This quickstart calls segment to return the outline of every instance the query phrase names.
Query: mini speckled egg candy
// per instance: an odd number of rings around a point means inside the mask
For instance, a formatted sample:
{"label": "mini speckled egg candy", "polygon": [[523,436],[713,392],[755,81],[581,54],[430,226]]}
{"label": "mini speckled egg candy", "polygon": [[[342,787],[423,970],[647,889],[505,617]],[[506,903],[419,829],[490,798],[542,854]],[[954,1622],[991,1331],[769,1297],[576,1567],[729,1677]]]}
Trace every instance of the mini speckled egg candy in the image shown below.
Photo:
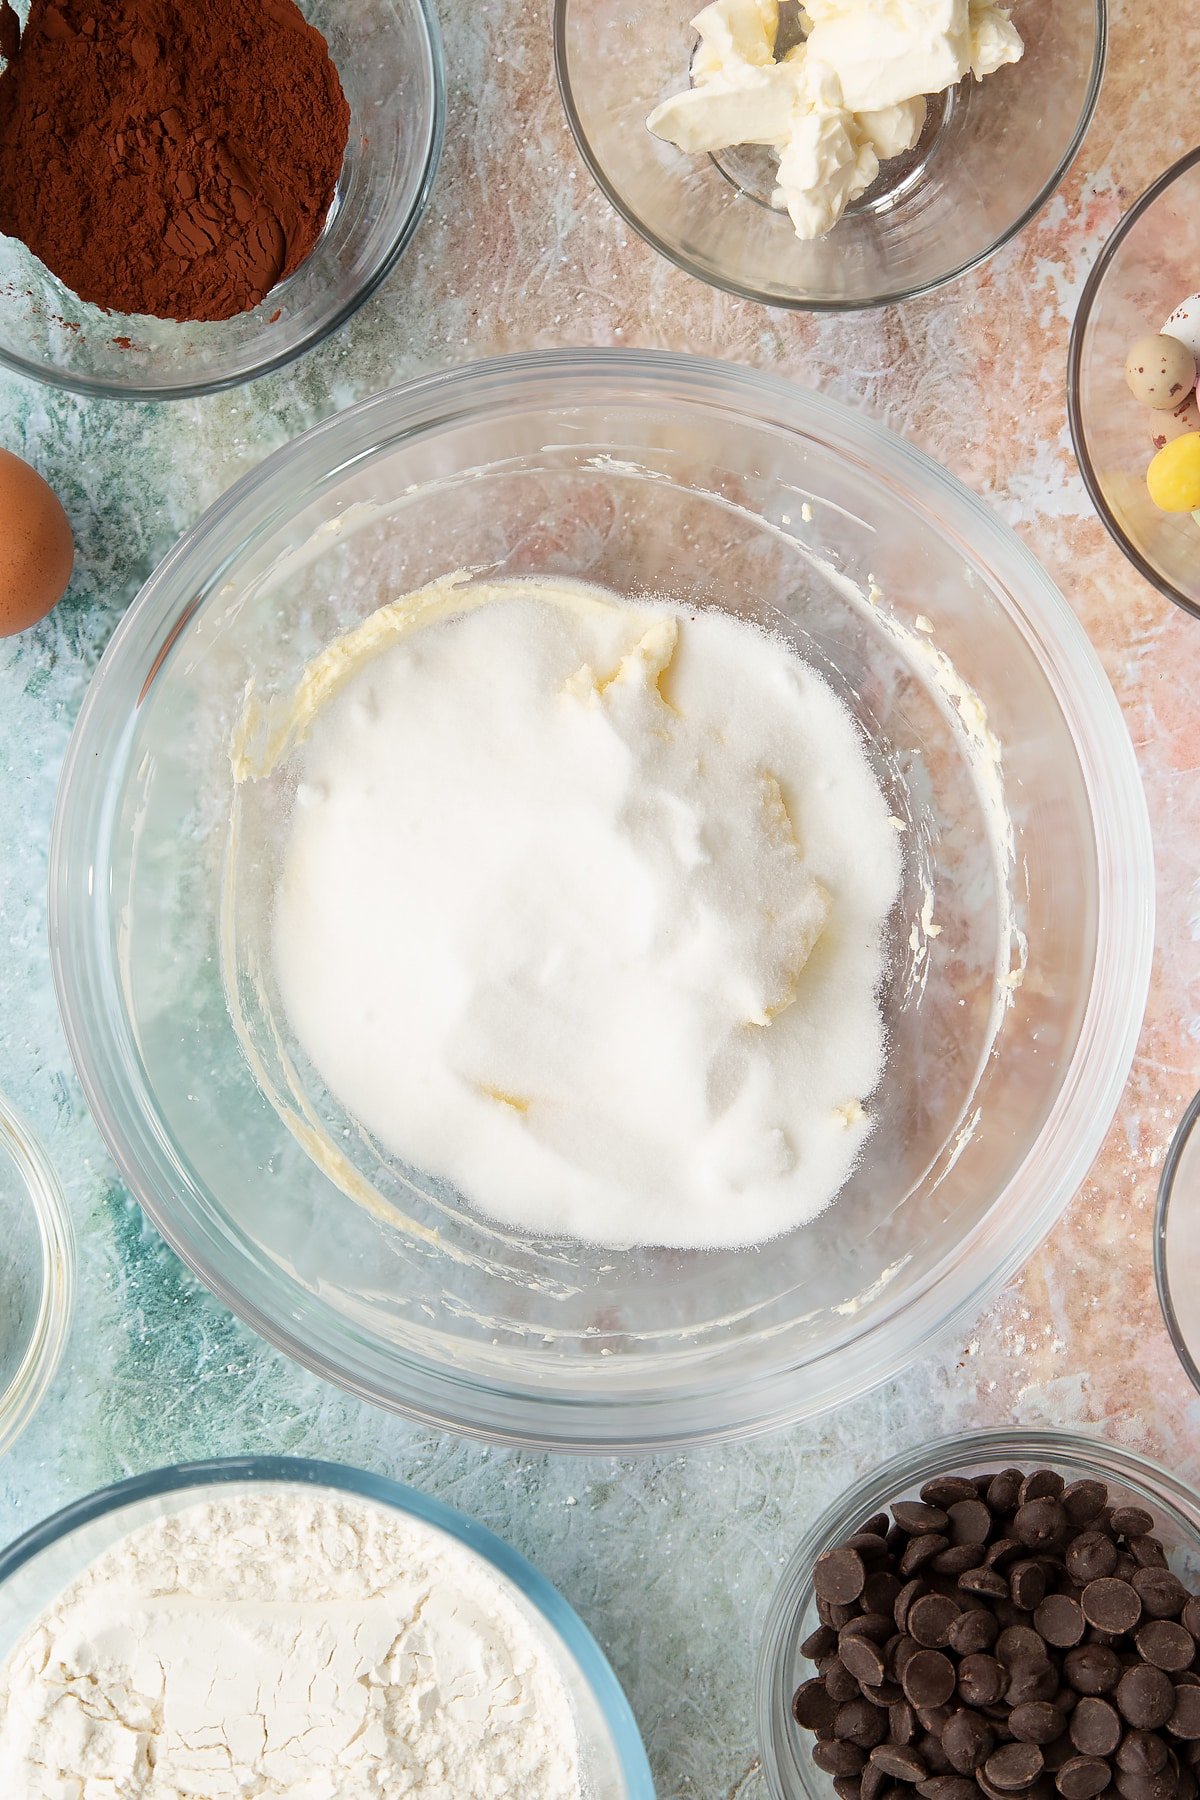
{"label": "mini speckled egg candy", "polygon": [[1200,401],[1195,393],[1189,395],[1182,405],[1170,412],[1155,412],[1148,415],[1151,426],[1151,441],[1155,450],[1160,450],[1168,443],[1190,432],[1200,432]]}
{"label": "mini speckled egg candy", "polygon": [[1196,386],[1196,361],[1191,351],[1176,338],[1164,335],[1149,335],[1136,341],[1126,358],[1125,373],[1130,390],[1140,403],[1156,411],[1174,411]]}
{"label": "mini speckled egg candy", "polygon": [[1162,334],[1173,337],[1184,344],[1196,361],[1200,363],[1200,293],[1189,296],[1173,310],[1162,327]]}
{"label": "mini speckled egg candy", "polygon": [[1152,502],[1163,511],[1174,513],[1193,512],[1200,508],[1200,433],[1190,433],[1168,443],[1154,456],[1147,473],[1147,484]]}
{"label": "mini speckled egg candy", "polygon": [[70,525],[57,496],[39,474],[13,453],[0,449],[0,636],[11,636],[32,626],[48,614],[65,592],[72,572],[74,549]]}

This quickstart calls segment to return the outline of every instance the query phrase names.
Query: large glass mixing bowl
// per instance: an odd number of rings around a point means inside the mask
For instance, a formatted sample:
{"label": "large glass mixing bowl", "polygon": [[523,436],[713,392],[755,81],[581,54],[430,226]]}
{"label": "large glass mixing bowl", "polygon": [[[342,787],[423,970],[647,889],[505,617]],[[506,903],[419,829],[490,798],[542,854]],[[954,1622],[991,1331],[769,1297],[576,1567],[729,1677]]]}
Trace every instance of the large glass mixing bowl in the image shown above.
{"label": "large glass mixing bowl", "polygon": [[[51,924],[56,983],[73,1052],[94,1113],[130,1186],[167,1238],[216,1293],[272,1341],[347,1388],[423,1419],[491,1438],[578,1449],[654,1447],[766,1429],[824,1409],[894,1373],[946,1329],[969,1320],[1046,1233],[1084,1176],[1118,1103],[1144,1005],[1152,936],[1152,868],[1147,819],[1131,747],[1112,693],[1078,623],[1034,557],[948,474],[869,421],[776,378],[681,355],[594,351],[521,356],[427,378],[349,409],[270,458],[213,507],[158,568],[121,624],[88,691],[64,769],[52,847]],[[892,1043],[871,1138],[855,1175],[822,1218],[759,1249],[718,1252],[600,1250],[501,1230],[417,1171],[399,1166],[314,1084],[297,1107],[285,1076],[304,1062],[264,980],[266,913],[258,892],[288,807],[286,790],[244,809],[239,851],[225,869],[233,795],[229,742],[251,676],[259,696],[290,692],[311,655],[387,599],[458,568],[580,577],[620,592],[663,591],[761,620],[821,669],[852,710],[902,831],[906,867],[883,1002]],[[256,1081],[225,997],[224,962],[260,1072]],[[221,926],[226,873],[239,897]]]}

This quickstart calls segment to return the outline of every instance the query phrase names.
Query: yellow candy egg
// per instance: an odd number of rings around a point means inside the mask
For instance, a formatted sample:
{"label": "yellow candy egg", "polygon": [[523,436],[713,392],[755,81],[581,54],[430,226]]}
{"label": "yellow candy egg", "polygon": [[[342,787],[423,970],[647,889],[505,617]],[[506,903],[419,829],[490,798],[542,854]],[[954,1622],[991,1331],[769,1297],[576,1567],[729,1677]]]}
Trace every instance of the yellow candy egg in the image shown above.
{"label": "yellow candy egg", "polygon": [[1200,432],[1191,432],[1168,443],[1154,456],[1147,473],[1147,483],[1152,501],[1162,510],[1169,512],[1192,512],[1200,508]]}

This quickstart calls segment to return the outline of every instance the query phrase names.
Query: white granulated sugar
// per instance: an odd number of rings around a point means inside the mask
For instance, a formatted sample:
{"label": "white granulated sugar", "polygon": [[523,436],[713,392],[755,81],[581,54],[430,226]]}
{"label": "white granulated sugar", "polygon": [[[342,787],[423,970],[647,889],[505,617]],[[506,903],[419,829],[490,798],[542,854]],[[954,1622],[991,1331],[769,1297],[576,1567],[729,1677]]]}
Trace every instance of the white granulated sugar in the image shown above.
{"label": "white granulated sugar", "polygon": [[292,1029],[331,1091],[406,1163],[452,1181],[479,1210],[521,1228],[597,1243],[700,1247],[761,1242],[820,1213],[843,1184],[871,1127],[869,1102],[886,1050],[878,1002],[884,925],[899,890],[901,847],[854,721],[826,684],[781,643],[727,615],[656,604],[629,605],[576,585],[510,581],[419,595],[340,647],[302,691],[312,709],[273,922],[276,980]]}
{"label": "white granulated sugar", "polygon": [[455,1540],[411,1518],[365,1501],[287,1486],[199,1502],[140,1529],[103,1555],[48,1608],[0,1669],[0,1763],[4,1794],[18,1800],[505,1800],[581,1800],[575,1736],[569,1700],[547,1645],[491,1570]]}

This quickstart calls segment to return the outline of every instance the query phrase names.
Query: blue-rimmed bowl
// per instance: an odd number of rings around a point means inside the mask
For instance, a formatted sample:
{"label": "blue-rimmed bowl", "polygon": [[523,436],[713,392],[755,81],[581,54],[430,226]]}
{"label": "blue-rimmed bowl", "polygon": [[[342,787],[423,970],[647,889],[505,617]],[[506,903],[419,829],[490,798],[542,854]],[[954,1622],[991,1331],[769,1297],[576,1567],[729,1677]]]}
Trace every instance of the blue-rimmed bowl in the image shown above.
{"label": "blue-rimmed bowl", "polygon": [[169,1467],[117,1483],[76,1501],[21,1536],[0,1555],[0,1660],[7,1656],[41,1611],[94,1561],[126,1535],[156,1519],[240,1487],[292,1485],[357,1496],[373,1504],[390,1507],[449,1536],[486,1563],[548,1646],[571,1701],[579,1743],[582,1786],[588,1800],[654,1800],[654,1789],[646,1756],[631,1709],[602,1651],[577,1615],[547,1579],[507,1543],[474,1521],[409,1486],[345,1466],[282,1456],[212,1460]]}

